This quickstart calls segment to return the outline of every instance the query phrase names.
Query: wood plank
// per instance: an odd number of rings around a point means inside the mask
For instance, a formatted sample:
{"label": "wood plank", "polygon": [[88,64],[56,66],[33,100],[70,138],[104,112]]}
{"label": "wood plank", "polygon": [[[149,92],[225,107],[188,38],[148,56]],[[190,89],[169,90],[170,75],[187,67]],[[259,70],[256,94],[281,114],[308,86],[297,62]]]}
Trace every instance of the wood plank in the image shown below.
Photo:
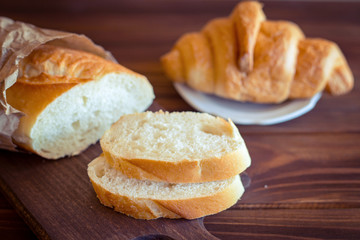
{"label": "wood plank", "polygon": [[257,203],[312,203],[325,203],[352,204],[356,203],[358,207],[360,203],[360,150],[359,146],[360,136],[358,133],[338,134],[319,133],[317,134],[291,134],[290,138],[288,134],[242,134],[245,140],[252,158],[252,166],[246,172],[251,180],[251,183],[247,190],[241,202],[254,204]]}
{"label": "wood plank", "polygon": [[[0,225],[1,239],[5,240],[10,239],[26,239],[30,240],[31,239],[35,240],[36,238],[34,234],[13,209],[2,209],[0,206]],[[4,198],[1,195],[0,198]]]}
{"label": "wood plank", "polygon": [[202,219],[190,221],[186,220],[175,220],[161,219],[154,221],[137,220],[115,212],[111,209],[101,205],[96,197],[86,173],[87,164],[101,152],[98,144],[88,149],[85,153],[77,157],[63,159],[59,161],[45,161],[38,156],[19,153],[2,152],[0,164],[0,187],[30,227],[40,239],[132,239],[137,237],[153,235],[162,235],[177,239],[216,239],[202,226]]}
{"label": "wood plank", "polygon": [[[1,187],[15,204],[28,217],[27,221],[43,236],[49,236],[53,239],[99,236],[105,237],[101,233],[106,229],[106,237],[118,235],[125,237],[136,237],[141,235],[159,233],[180,239],[186,236],[198,236],[199,232],[206,234],[200,222],[178,220],[180,221],[163,220],[149,221],[135,220],[114,212],[100,204],[96,198],[86,173],[86,165],[102,151],[97,143],[79,156],[58,161],[46,161],[39,157],[32,155],[2,151],[0,165],[0,175],[3,179]],[[337,142],[323,134],[316,135],[296,134],[289,139],[287,134],[266,135],[258,134],[252,134],[244,135],[254,163],[246,172],[252,182],[241,200],[232,210],[251,208],[316,208],[323,203],[332,203],[326,208],[347,208],[360,206],[360,150],[358,146],[359,134],[352,134],[337,134]],[[128,230],[125,234],[120,231],[125,225],[136,226],[135,231]],[[188,232],[184,228],[192,228]],[[349,153],[344,155],[344,149]]]}
{"label": "wood plank", "polygon": [[[229,210],[204,219],[205,226],[212,234],[223,239],[317,239],[330,238],[357,239],[359,235],[360,203],[360,154],[359,150],[360,130],[360,83],[356,80],[354,89],[349,95],[334,97],[325,93],[313,111],[297,119],[273,126],[238,126],[248,145],[253,163],[242,179],[250,181],[242,200]],[[4,1],[0,10],[1,15],[28,22],[44,27],[86,34],[96,42],[112,52],[120,63],[147,76],[155,88],[157,109],[161,108],[170,111],[195,110],[182,100],[162,71],[158,58],[171,48],[180,35],[189,31],[197,31],[211,18],[228,15],[238,1],[206,1],[178,0],[172,1],[156,0],[149,2],[140,0],[128,1],[104,0],[100,4],[96,1],[58,1],[47,5],[41,0]],[[39,237],[56,239],[81,238],[131,238],[149,234],[163,234],[174,238],[207,239],[212,238],[202,225],[202,221],[173,221],[169,220],[139,221],[128,218],[100,205],[86,176],[86,164],[101,152],[97,143],[80,156],[53,162],[31,155],[0,151],[0,170],[1,188]],[[295,21],[308,36],[326,38],[337,42],[347,58],[357,80],[360,75],[360,45],[360,4],[355,2],[265,1],[265,12],[269,19],[281,19]],[[4,200],[0,196],[0,238],[33,239]],[[130,230],[123,231],[128,225]]]}
{"label": "wood plank", "polygon": [[357,239],[360,235],[360,225],[359,221],[360,215],[360,208],[353,209],[313,209],[309,210],[303,209],[265,209],[243,210],[229,210],[213,216],[206,217],[204,221],[205,226],[212,234],[221,239],[227,239],[231,240],[240,239],[308,239]]}
{"label": "wood plank", "polygon": [[3,195],[1,191],[0,192],[0,235],[2,240],[11,239],[15,240],[18,239],[36,239],[35,235],[34,234],[19,216],[15,211],[14,209],[8,202]]}
{"label": "wood plank", "polygon": [[[205,5],[204,1],[182,0],[174,0],[170,2],[165,0],[154,0],[150,2],[139,0],[126,1],[108,0],[102,0],[100,5],[98,1],[77,0],[76,2],[69,0],[60,1],[49,4],[45,4],[42,0],[34,0],[30,2],[26,0],[19,0],[17,1],[7,1],[1,4],[3,11],[10,12],[15,12],[28,13],[30,8],[35,13],[41,12],[42,13],[50,12],[59,13],[67,12],[78,13],[94,13],[98,12],[115,13],[122,15],[132,13],[145,14],[143,13],[162,14],[167,13],[172,14],[176,13],[184,15],[203,13],[210,13],[220,15],[227,14],[240,0],[226,0],[228,1],[216,0],[206,1]],[[265,6],[265,10],[269,12],[268,16],[273,18],[281,14],[288,19],[292,19],[314,21],[323,21],[330,16],[334,16],[328,20],[338,17],[343,21],[358,21],[358,18],[354,17],[354,13],[358,13],[359,8],[356,1],[343,1],[339,0],[327,1],[320,1],[296,0],[291,2],[271,0],[262,0]],[[305,19],[303,12],[314,12],[318,14],[308,14]]]}

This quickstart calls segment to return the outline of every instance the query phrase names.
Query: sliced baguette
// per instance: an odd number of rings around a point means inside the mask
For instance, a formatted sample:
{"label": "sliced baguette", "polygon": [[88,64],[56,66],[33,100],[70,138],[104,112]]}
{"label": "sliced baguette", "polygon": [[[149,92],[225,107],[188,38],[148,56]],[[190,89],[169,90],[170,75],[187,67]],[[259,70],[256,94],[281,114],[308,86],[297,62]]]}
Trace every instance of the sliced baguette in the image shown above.
{"label": "sliced baguette", "polygon": [[247,148],[236,127],[232,122],[203,113],[187,112],[176,112],[170,113],[161,111],[156,113],[148,112],[122,116],[104,135],[100,141],[105,157],[110,165],[130,177],[144,180],[161,181],[176,183],[192,183],[205,182],[228,179],[244,171],[250,164],[250,158]]}
{"label": "sliced baguette", "polygon": [[194,183],[176,184],[143,180],[138,180],[133,178],[129,178],[109,165],[104,157],[100,156],[91,162],[88,166],[88,174],[98,198],[103,205],[114,208],[114,210],[139,219],[153,219],[161,217],[170,218],[180,218],[193,219],[217,213],[226,209],[235,204],[244,192],[243,186],[238,175],[226,180],[202,183]]}
{"label": "sliced baguette", "polygon": [[69,155],[76,155],[98,140],[111,125],[122,115],[146,110],[153,101],[154,95],[152,87],[145,77],[131,71],[120,65],[91,54],[75,50],[47,45],[42,45],[34,51],[20,63],[20,73],[16,83],[6,91],[8,103],[25,114],[21,119],[18,127],[13,136],[14,142],[18,145],[43,157],[50,159],[55,159]]}

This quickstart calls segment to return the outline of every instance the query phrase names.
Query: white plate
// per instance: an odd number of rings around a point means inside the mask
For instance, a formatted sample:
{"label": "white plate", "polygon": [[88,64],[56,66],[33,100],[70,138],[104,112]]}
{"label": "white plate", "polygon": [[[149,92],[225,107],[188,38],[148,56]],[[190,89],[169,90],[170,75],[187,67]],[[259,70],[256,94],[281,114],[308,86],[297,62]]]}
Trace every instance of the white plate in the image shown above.
{"label": "white plate", "polygon": [[174,83],[175,88],[187,103],[199,111],[205,112],[226,118],[230,118],[234,123],[246,125],[254,124],[261,125],[269,125],[284,122],[298,117],[312,110],[321,96],[321,93],[316,94],[313,98],[306,99],[288,100],[280,104],[267,104],[247,103],[243,103],[218,97],[213,95],[202,93],[191,88],[183,84],[178,83]]}

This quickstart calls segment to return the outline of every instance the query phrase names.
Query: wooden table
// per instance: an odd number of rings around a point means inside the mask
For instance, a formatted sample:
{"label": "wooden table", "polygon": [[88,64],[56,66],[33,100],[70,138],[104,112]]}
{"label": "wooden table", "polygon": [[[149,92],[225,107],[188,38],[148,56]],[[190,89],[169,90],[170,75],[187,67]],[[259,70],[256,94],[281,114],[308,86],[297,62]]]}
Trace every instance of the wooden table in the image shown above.
{"label": "wooden table", "polygon": [[[223,239],[360,239],[360,82],[356,81],[354,90],[349,94],[338,97],[331,96],[325,93],[312,112],[291,121],[271,126],[237,126],[246,142],[252,158],[252,166],[245,172],[251,181],[242,199],[231,209],[203,219],[205,228],[216,237]],[[170,111],[194,110],[177,93],[172,85],[164,75],[159,64],[159,57],[170,49],[178,37],[186,32],[199,30],[207,21],[215,17],[228,15],[237,1],[163,1],[159,0],[151,1],[58,1],[49,6],[40,0],[34,1],[18,0],[1,3],[0,15],[27,22],[43,27],[85,34],[101,45],[110,50],[121,64],[147,76],[154,86],[156,97],[154,109],[161,108]],[[360,75],[360,2],[351,2],[265,1],[264,11],[269,19],[280,19],[295,21],[309,37],[321,37],[337,42],[347,58],[356,80]],[[46,229],[47,235],[41,235],[44,229],[40,229],[27,209],[23,209],[22,200],[27,198],[18,194],[17,182],[9,183],[10,176],[17,176],[17,168],[8,168],[1,174],[2,183],[0,199],[0,239],[35,239],[35,236],[16,213],[14,209],[22,216],[39,237],[49,236],[55,239],[61,236]],[[63,169],[62,165],[70,165],[74,162],[65,159],[55,163],[42,160],[36,156],[0,151],[1,166],[15,166],[21,162],[25,167],[21,170],[26,172],[26,166],[41,168],[51,164]],[[86,156],[95,156],[101,151],[96,144],[85,152]],[[83,165],[92,159],[81,157]],[[84,174],[79,177],[86,182],[88,177]],[[95,209],[107,209],[95,203]],[[120,215],[109,211],[109,216]],[[186,230],[187,223],[181,222]],[[5,171],[14,171],[6,175]],[[193,239],[197,239],[194,230]]]}

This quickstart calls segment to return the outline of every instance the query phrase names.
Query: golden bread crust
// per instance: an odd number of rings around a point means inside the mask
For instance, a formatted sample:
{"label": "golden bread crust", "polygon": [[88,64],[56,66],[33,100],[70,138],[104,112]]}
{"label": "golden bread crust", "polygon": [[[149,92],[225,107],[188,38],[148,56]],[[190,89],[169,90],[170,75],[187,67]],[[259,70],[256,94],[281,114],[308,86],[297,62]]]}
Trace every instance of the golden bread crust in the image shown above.
{"label": "golden bread crust", "polygon": [[[29,137],[32,128],[41,112],[53,101],[62,94],[78,84],[74,83],[65,83],[53,85],[49,84],[29,84],[25,82],[19,81],[7,90],[7,99],[10,104],[15,108],[21,111],[26,115],[20,118],[19,126],[15,132],[15,134],[22,134]],[[32,147],[25,143],[16,142],[16,144],[30,151],[33,151]]]}
{"label": "golden bread crust", "polygon": [[182,64],[180,56],[180,52],[178,49],[174,48],[169,52],[162,57],[161,59],[162,65],[166,75],[175,82],[184,82],[185,80],[183,66],[183,62]]}
{"label": "golden bread crust", "polygon": [[162,181],[173,183],[194,183],[207,182],[227,179],[241,173],[250,166],[250,157],[247,150],[242,148],[232,152],[228,153],[219,158],[203,159],[199,161],[184,160],[179,162],[171,162],[143,159],[123,159],[107,152],[103,149],[106,160],[111,167],[116,169],[129,177],[141,180]]}
{"label": "golden bread crust", "polygon": [[47,106],[64,93],[68,91],[75,86],[100,79],[106,75],[112,73],[125,73],[138,78],[144,78],[144,77],[120,65],[95,55],[80,51],[66,48],[49,45],[41,45],[19,63],[19,75],[16,83],[6,91],[7,102],[16,109],[24,113],[24,117],[21,117],[19,125],[14,135],[21,136],[22,139],[28,139],[23,142],[16,142],[16,144],[30,151],[34,151],[31,143],[30,132],[39,116]]}
{"label": "golden bread crust", "polygon": [[[199,156],[195,159],[184,158],[173,161],[160,155],[161,151],[150,157],[144,157],[140,158],[135,154],[136,148],[127,143],[120,141],[124,138],[119,132],[123,132],[125,127],[129,132],[133,131],[130,127],[126,127],[128,123],[134,126],[138,126],[136,122],[156,122],[156,116],[175,114],[189,116],[182,121],[192,120],[187,113],[171,113],[160,111],[155,113],[149,112],[134,114],[121,117],[104,135],[100,140],[100,144],[104,154],[105,159],[112,168],[116,169],[129,177],[142,180],[163,181],[173,183],[192,183],[207,182],[227,179],[239,174],[251,165],[251,160],[245,142],[241,137],[236,126],[232,122],[219,117],[206,123],[198,120],[203,127],[205,132],[210,130],[205,129],[208,123],[217,130],[211,134],[226,133],[227,139],[222,141],[232,141],[233,144],[231,148],[214,153],[212,152],[207,157]],[[178,144],[175,138],[174,141],[169,140],[170,147]],[[146,144],[142,141],[138,143],[144,148],[144,152],[146,155]],[[121,145],[127,149],[122,151],[115,145]],[[137,131],[145,131],[141,127],[136,127]],[[179,154],[178,150],[174,150],[173,156]],[[147,132],[148,136],[156,133]],[[172,131],[171,127],[165,131]],[[200,141],[199,144],[207,144]],[[130,137],[127,134],[125,138]],[[119,141],[115,144],[118,139]]]}
{"label": "golden bread crust", "polygon": [[205,92],[212,92],[214,88],[213,69],[213,63],[211,60],[211,54],[209,44],[207,40],[204,35],[197,33],[189,33],[180,38],[175,47],[181,55],[181,59],[183,59],[184,73],[187,74],[183,77],[188,80],[189,85],[193,88]]}
{"label": "golden bread crust", "polygon": [[[237,70],[235,54],[236,45],[233,22],[227,18],[218,18],[211,21],[206,25],[202,31],[209,40],[213,53],[212,57],[214,62],[215,74],[215,84],[214,93],[218,95],[218,96],[227,97],[234,99],[238,98],[239,92],[242,88],[241,73]],[[207,61],[211,61],[211,57],[210,59]]]}
{"label": "golden bread crust", "polygon": [[266,18],[262,10],[262,4],[255,1],[251,1],[247,2],[243,2],[235,7],[231,15],[232,20],[235,25],[235,30],[238,41],[239,56],[238,57],[238,65],[241,72],[249,72],[253,70],[254,59],[253,55],[256,41],[261,24]]}
{"label": "golden bread crust", "polygon": [[[76,50],[48,45],[42,45],[37,48],[28,56],[20,62],[19,75],[16,83],[6,91],[7,100],[10,105],[19,110],[26,115],[20,119],[19,128],[15,131],[29,135],[30,131],[38,116],[46,107],[50,103],[62,94],[78,84],[98,79],[111,72],[120,72],[122,71],[133,74],[137,74],[119,65],[92,54]],[[24,145],[25,148],[30,149],[29,146]]]}
{"label": "golden bread crust", "polygon": [[136,74],[120,65],[92,54],[76,50],[49,45],[42,45],[37,48],[28,56],[20,62],[19,74],[17,82],[40,85],[43,84],[80,83],[101,78],[101,77],[110,72],[121,72],[123,71]]}
{"label": "golden bread crust", "polygon": [[24,58],[20,65],[19,76],[16,83],[7,90],[7,99],[10,105],[23,112],[27,116],[33,119],[51,102],[63,93],[67,91],[78,84],[99,79],[109,73],[124,72],[138,76],[141,76],[125,68],[120,65],[92,54],[76,50],[48,45],[41,45],[32,52],[28,57]]}
{"label": "golden bread crust", "polygon": [[[245,80],[244,93],[245,91],[247,97],[240,100],[246,101],[250,100],[255,102],[270,103],[278,103],[287,99],[289,94],[290,87],[295,71],[297,44],[303,37],[303,33],[297,25],[286,21],[266,21],[262,23],[254,51],[254,67]],[[296,54],[289,54],[289,51],[294,51]]]}
{"label": "golden bread crust", "polygon": [[[133,199],[126,196],[122,196],[111,192],[107,190],[90,178],[94,189],[96,193],[98,198],[102,204],[108,207],[112,208],[116,211],[138,219],[147,219],[147,220],[159,218],[160,217],[176,219],[181,217],[155,201],[149,200]],[[152,206],[155,204],[158,206],[156,207],[161,209],[161,216],[159,213],[152,210]]]}
{"label": "golden bread crust", "polygon": [[167,218],[177,218],[194,219],[220,212],[234,205],[239,199],[244,192],[244,188],[238,179],[234,181],[222,190],[211,195],[198,197],[192,197],[184,198],[180,195],[178,199],[165,200],[152,198],[137,198],[123,195],[120,193],[116,193],[109,190],[101,183],[96,175],[93,165],[102,160],[102,155],[91,162],[88,167],[88,174],[98,198],[102,204],[108,207],[114,208],[114,210],[138,219],[154,219],[162,217]]}
{"label": "golden bread crust", "polygon": [[330,76],[332,70],[332,66],[335,61],[336,57],[336,51],[335,44],[331,42],[325,40],[317,39],[305,39],[300,41],[298,46],[299,52],[297,60],[296,73],[291,88],[291,92],[290,97],[293,98],[310,97],[323,90]]}
{"label": "golden bread crust", "polygon": [[333,70],[325,89],[333,95],[342,95],[347,93],[351,91],[351,90],[354,86],[354,78],[351,70],[343,54],[337,44],[334,43],[337,54],[337,58],[333,68]]}
{"label": "golden bread crust", "polygon": [[[207,42],[203,43],[201,52],[208,52],[212,55],[199,54],[203,57],[203,62],[213,63],[213,79],[210,71],[190,60],[194,58],[194,50],[181,46],[187,44],[179,40],[176,45],[176,52],[172,51],[161,58],[164,71],[171,80],[185,83],[197,90],[240,101],[246,101],[262,103],[280,103],[289,98],[304,98],[311,97],[326,88],[333,95],[345,94],[353,88],[353,75],[341,51],[335,43],[319,39],[305,39],[301,30],[296,24],[283,21],[268,21],[263,13],[261,4],[257,2],[240,2],[234,9],[229,17],[211,20],[199,33],[206,37]],[[204,83],[205,81],[214,86],[213,90],[196,87],[196,83]],[[189,69],[191,69],[191,77],[189,77]]]}
{"label": "golden bread crust", "polygon": [[186,219],[194,219],[213,214],[220,212],[234,205],[240,198],[245,191],[243,186],[240,181],[235,181],[222,191],[210,196],[189,199],[168,201],[164,200],[157,200],[161,205],[167,209]]}

